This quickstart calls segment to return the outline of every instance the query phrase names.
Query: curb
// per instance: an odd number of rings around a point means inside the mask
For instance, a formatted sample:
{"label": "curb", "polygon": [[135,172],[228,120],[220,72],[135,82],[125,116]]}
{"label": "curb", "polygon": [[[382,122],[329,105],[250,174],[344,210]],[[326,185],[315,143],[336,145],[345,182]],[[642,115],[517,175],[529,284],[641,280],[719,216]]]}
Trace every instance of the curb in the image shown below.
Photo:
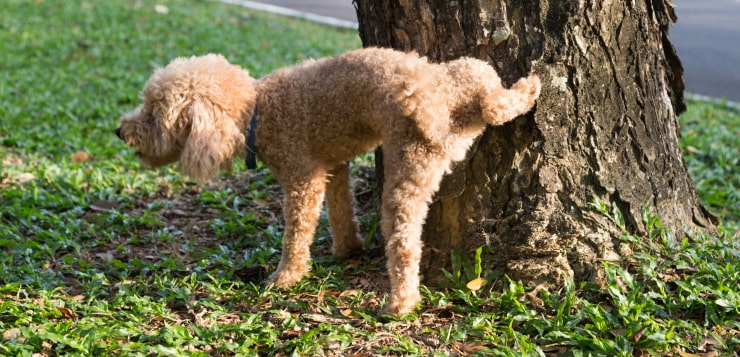
{"label": "curb", "polygon": [[735,102],[724,99],[707,96],[699,94],[685,92],[685,98],[687,101],[708,102],[716,105],[721,106],[727,109],[740,110],[740,102]]}
{"label": "curb", "polygon": [[349,21],[321,15],[305,12],[288,8],[252,1],[244,0],[217,0],[225,4],[236,5],[255,10],[263,11],[285,16],[303,19],[322,24],[334,27],[358,30],[358,22]]}

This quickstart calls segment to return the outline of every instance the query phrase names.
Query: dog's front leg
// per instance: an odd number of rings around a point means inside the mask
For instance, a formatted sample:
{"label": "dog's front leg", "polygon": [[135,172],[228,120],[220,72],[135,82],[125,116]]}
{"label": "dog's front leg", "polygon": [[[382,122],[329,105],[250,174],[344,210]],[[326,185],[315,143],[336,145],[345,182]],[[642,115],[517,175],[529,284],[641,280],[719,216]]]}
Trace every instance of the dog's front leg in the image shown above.
{"label": "dog's front leg", "polygon": [[283,180],[278,179],[281,183],[285,192],[284,216],[286,225],[283,237],[281,260],[276,270],[269,279],[277,288],[288,288],[303,278],[309,269],[310,247],[313,241],[320,214],[326,183],[326,173],[322,170],[316,170],[306,175],[299,175],[293,172],[291,179]]}

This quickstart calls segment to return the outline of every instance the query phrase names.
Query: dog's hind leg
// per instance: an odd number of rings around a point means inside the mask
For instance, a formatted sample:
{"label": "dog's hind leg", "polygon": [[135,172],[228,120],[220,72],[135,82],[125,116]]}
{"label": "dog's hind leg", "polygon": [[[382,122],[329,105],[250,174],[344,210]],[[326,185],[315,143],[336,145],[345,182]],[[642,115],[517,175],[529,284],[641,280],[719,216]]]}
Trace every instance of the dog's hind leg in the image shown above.
{"label": "dog's hind leg", "polygon": [[382,228],[386,243],[387,266],[391,285],[390,299],[385,309],[388,313],[399,316],[412,311],[420,300],[419,285],[420,281],[419,268],[422,252],[422,227],[428,211],[428,207],[450,162],[444,154],[432,154],[423,148],[393,148],[387,147],[384,151],[386,179],[383,196]]}
{"label": "dog's hind leg", "polygon": [[269,280],[279,288],[288,288],[303,278],[304,274],[309,270],[310,246],[313,241],[321,210],[326,184],[326,171],[316,169],[305,175],[292,175],[293,181],[281,181],[285,194],[284,214],[286,227],[283,236],[281,260],[275,272],[271,276]]}
{"label": "dog's hind leg", "polygon": [[355,218],[354,211],[353,197],[349,177],[349,165],[346,163],[342,163],[329,171],[326,196],[327,205],[330,225],[333,238],[333,255],[344,258],[359,254],[363,248],[363,241],[358,234],[358,226]]}

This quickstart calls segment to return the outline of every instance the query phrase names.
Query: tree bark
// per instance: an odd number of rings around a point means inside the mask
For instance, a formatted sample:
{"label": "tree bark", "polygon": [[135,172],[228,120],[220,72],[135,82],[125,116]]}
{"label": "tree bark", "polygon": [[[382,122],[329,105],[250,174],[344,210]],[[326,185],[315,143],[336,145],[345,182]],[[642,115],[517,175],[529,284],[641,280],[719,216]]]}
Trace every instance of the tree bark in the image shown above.
{"label": "tree bark", "polygon": [[577,281],[603,282],[602,261],[616,261],[627,252],[620,244],[621,231],[608,218],[588,207],[593,195],[616,205],[624,215],[627,231],[645,235],[646,227],[642,219],[642,207],[646,206],[680,237],[686,229],[704,228],[714,233],[716,221],[699,202],[680,150],[678,114],[684,111],[682,66],[668,38],[669,24],[676,20],[671,0],[639,0],[617,1],[587,0],[454,0],[354,0],[358,15],[360,35],[364,46],[383,46],[416,51],[434,61],[448,61],[465,55],[488,60],[508,85],[532,71],[540,76],[543,84],[541,97],[532,113],[500,127],[489,128],[467,156],[444,181],[427,218],[423,238],[426,245],[422,270],[427,284],[439,283],[441,267],[447,267],[452,250],[469,251],[484,244],[494,248],[487,261],[514,279],[536,284],[558,284],[571,276]]}

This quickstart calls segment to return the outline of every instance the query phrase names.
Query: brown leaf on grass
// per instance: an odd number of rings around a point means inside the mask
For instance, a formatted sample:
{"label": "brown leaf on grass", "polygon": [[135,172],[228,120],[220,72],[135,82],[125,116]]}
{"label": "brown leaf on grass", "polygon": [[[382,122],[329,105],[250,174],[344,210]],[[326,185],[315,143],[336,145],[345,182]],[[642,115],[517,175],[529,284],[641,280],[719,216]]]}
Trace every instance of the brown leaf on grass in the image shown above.
{"label": "brown leaf on grass", "polygon": [[256,198],[252,200],[252,203],[256,205],[259,208],[263,208],[267,206],[268,206],[269,202],[267,200],[260,198]]}
{"label": "brown leaf on grass", "polygon": [[701,357],[701,355],[692,353],[685,352],[683,351],[679,351],[678,353],[680,357]]}
{"label": "brown leaf on grass", "polygon": [[56,309],[65,317],[71,320],[74,320],[76,317],[76,315],[74,311],[68,308],[62,307],[60,307]]}
{"label": "brown leaf on grass", "polygon": [[629,340],[634,343],[638,342],[641,338],[645,332],[648,328],[648,326],[645,326],[641,328],[641,329],[631,336]]}
{"label": "brown leaf on grass", "polygon": [[21,341],[25,340],[22,333],[19,328],[12,328],[3,332],[2,337],[6,340],[17,339]]}
{"label": "brown leaf on grass", "polygon": [[107,251],[103,252],[96,253],[93,255],[102,261],[107,262],[108,262],[112,261],[114,258],[114,256],[112,252],[110,251]]}
{"label": "brown leaf on grass", "polygon": [[709,348],[714,347],[721,347],[722,345],[723,344],[716,339],[712,337],[704,337],[700,342],[698,346],[698,350],[705,351]]}
{"label": "brown leaf on grass", "polygon": [[470,343],[454,342],[453,347],[462,352],[465,354],[473,354],[482,350],[489,348],[489,346],[483,344],[475,343]]}
{"label": "brown leaf on grass", "polygon": [[466,285],[466,287],[472,291],[476,291],[480,289],[487,283],[486,279],[479,277],[469,281]]}
{"label": "brown leaf on grass", "polygon": [[346,290],[342,291],[339,295],[339,297],[343,298],[346,297],[356,297],[360,294],[360,290],[356,290],[352,289],[354,290]]}
{"label": "brown leaf on grass", "polygon": [[78,151],[71,155],[71,161],[76,163],[80,163],[90,161],[91,157],[87,152],[83,151]]}
{"label": "brown leaf on grass", "polygon": [[103,212],[108,212],[113,210],[117,208],[117,202],[105,200],[98,200],[92,203],[91,203],[89,208],[94,211]]}

